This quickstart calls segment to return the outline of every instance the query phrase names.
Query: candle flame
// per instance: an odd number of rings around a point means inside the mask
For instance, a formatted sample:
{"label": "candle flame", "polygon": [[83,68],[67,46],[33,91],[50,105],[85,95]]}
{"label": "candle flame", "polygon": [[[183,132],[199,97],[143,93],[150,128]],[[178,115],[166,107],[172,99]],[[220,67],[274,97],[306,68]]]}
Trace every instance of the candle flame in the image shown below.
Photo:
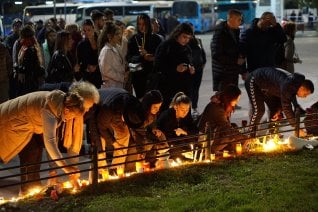
{"label": "candle flame", "polygon": [[63,182],[63,188],[73,188],[73,186],[71,182],[69,181],[65,181],[67,182]]}
{"label": "candle flame", "polygon": [[275,150],[277,147],[277,146],[273,139],[271,139],[268,141],[264,144],[263,143],[263,148],[265,152],[267,152]]}

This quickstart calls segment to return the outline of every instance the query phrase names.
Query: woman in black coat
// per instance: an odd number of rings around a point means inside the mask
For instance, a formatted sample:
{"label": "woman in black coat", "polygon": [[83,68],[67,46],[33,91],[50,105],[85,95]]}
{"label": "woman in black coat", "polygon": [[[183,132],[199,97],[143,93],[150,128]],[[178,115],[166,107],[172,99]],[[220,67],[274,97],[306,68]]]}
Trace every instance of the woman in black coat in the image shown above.
{"label": "woman in black coat", "polygon": [[185,150],[190,150],[190,146],[185,146],[181,143],[189,142],[189,139],[179,140],[172,140],[189,135],[194,135],[198,133],[198,130],[194,122],[190,113],[189,113],[191,106],[191,99],[182,92],[178,92],[174,97],[171,103],[170,108],[162,112],[158,118],[157,123],[157,128],[163,132],[169,144],[170,148],[170,153],[172,158],[178,157],[182,157],[181,152]]}
{"label": "woman in black coat", "polygon": [[57,38],[55,47],[55,51],[49,64],[47,71],[48,75],[46,81],[47,82],[51,83],[68,82],[73,82],[74,80],[74,72],[80,68],[76,66],[75,65],[73,69],[73,65],[71,62],[70,54],[69,54],[72,47],[73,41],[69,32],[63,31],[61,31],[57,33]]}
{"label": "woman in black coat", "polygon": [[158,34],[152,33],[152,29],[150,17],[146,14],[142,14],[137,16],[137,33],[130,38],[128,42],[128,46],[126,58],[128,63],[141,64],[142,69],[132,73],[132,82],[136,96],[139,99],[143,97],[147,90],[146,84],[148,75],[152,71],[153,67],[154,58],[155,52],[157,48],[162,41],[161,37]]}
{"label": "woman in black coat", "polygon": [[191,26],[187,23],[183,23],[178,25],[167,40],[162,43],[158,48],[156,52],[154,66],[154,72],[161,73],[161,76],[158,83],[158,88],[161,92],[163,96],[164,101],[162,106],[162,110],[167,109],[174,95],[178,92],[184,92],[187,96],[191,97],[192,84],[193,76],[195,72],[192,61],[192,56],[190,47],[187,45],[193,36],[193,30]]}

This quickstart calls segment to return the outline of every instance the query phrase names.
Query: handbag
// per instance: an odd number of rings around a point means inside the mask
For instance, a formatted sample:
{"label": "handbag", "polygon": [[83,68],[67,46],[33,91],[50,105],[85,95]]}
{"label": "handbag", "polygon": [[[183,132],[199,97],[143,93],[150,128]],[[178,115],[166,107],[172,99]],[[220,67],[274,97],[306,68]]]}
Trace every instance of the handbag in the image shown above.
{"label": "handbag", "polygon": [[141,63],[129,63],[128,65],[130,72],[134,72],[141,71],[143,68]]}

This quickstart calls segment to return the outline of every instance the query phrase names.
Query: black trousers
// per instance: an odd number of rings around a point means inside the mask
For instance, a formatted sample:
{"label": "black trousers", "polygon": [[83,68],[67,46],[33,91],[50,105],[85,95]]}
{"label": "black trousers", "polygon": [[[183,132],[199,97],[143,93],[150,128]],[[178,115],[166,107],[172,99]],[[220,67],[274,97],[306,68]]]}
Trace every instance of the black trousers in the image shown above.
{"label": "black trousers", "polygon": [[143,97],[146,92],[146,87],[147,89],[146,83],[147,85],[147,81],[148,73],[150,73],[143,70],[141,71],[139,71],[132,73],[132,82],[135,93],[137,98],[139,99]]}
{"label": "black trousers", "polygon": [[[36,186],[41,186],[40,175],[40,169],[41,165],[40,164],[34,165],[29,165],[27,164],[40,163],[42,159],[43,146],[44,148],[43,138],[42,134],[34,134],[29,142],[18,155],[20,160],[20,167],[21,165],[20,171],[22,175],[21,174],[20,180],[21,178],[21,183],[31,180],[39,180],[37,181],[31,182],[29,183],[21,184],[21,192],[25,192],[32,188]],[[30,172],[36,172],[34,173],[28,173]]]}
{"label": "black trousers", "polygon": [[282,106],[281,105],[281,101],[280,97],[274,96],[269,95],[256,84],[253,76],[250,76],[245,82],[245,86],[252,108],[252,113],[250,119],[250,125],[255,127],[258,123],[259,124],[265,112],[265,104],[266,104],[269,110],[269,119],[272,119],[273,116],[281,111]]}
{"label": "black trousers", "polygon": [[202,79],[203,72],[202,68],[200,69],[196,69],[196,71],[193,78],[192,93],[191,97],[192,103],[192,108],[196,108],[198,107],[199,91]]}

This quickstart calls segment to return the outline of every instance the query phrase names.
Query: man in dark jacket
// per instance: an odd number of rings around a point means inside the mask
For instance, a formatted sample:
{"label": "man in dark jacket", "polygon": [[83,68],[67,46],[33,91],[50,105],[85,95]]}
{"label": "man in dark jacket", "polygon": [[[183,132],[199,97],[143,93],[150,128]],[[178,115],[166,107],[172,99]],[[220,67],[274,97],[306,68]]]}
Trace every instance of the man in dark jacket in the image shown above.
{"label": "man in dark jacket", "polygon": [[[98,150],[114,150],[113,154],[112,167],[113,168],[125,167],[125,165],[130,136],[129,128],[138,128],[145,122],[145,112],[141,104],[138,99],[123,89],[117,88],[99,89],[100,99],[100,103],[90,110],[88,114],[89,118],[88,124],[89,128],[91,141],[93,145],[97,145]],[[105,160],[98,165],[101,166],[106,166]],[[106,156],[99,155],[104,158]]]}
{"label": "man in dark jacket", "polygon": [[[265,107],[264,102],[268,106],[270,113],[270,118],[273,119],[275,115],[279,113],[281,108],[284,113],[292,127],[295,127],[295,115],[292,109],[292,104],[295,108],[299,107],[297,102],[296,97],[304,98],[314,92],[314,85],[310,80],[306,79],[304,75],[297,73],[292,74],[288,72],[281,69],[275,68],[266,67],[264,68],[259,68],[249,74],[249,75],[245,82],[245,87],[247,91],[252,107],[252,115],[250,121],[250,125],[256,126],[260,121],[265,112]],[[302,130],[300,130],[299,135],[304,136],[307,134]]]}
{"label": "man in dark jacket", "polygon": [[260,18],[254,19],[251,28],[247,29],[241,36],[240,45],[243,52],[246,57],[247,63],[247,71],[251,72],[258,68],[263,67],[275,67],[276,61],[276,56],[278,47],[284,44],[287,40],[286,36],[281,26],[277,23],[274,15],[270,12],[264,12]]}
{"label": "man in dark jacket", "polygon": [[212,63],[213,85],[213,91],[220,91],[224,89],[227,85],[231,84],[238,85],[238,79],[241,72],[241,65],[246,61],[241,56],[239,48],[239,37],[240,31],[239,27],[241,23],[242,19],[242,13],[237,10],[229,10],[227,20],[222,22],[216,26],[214,34],[211,43]]}

